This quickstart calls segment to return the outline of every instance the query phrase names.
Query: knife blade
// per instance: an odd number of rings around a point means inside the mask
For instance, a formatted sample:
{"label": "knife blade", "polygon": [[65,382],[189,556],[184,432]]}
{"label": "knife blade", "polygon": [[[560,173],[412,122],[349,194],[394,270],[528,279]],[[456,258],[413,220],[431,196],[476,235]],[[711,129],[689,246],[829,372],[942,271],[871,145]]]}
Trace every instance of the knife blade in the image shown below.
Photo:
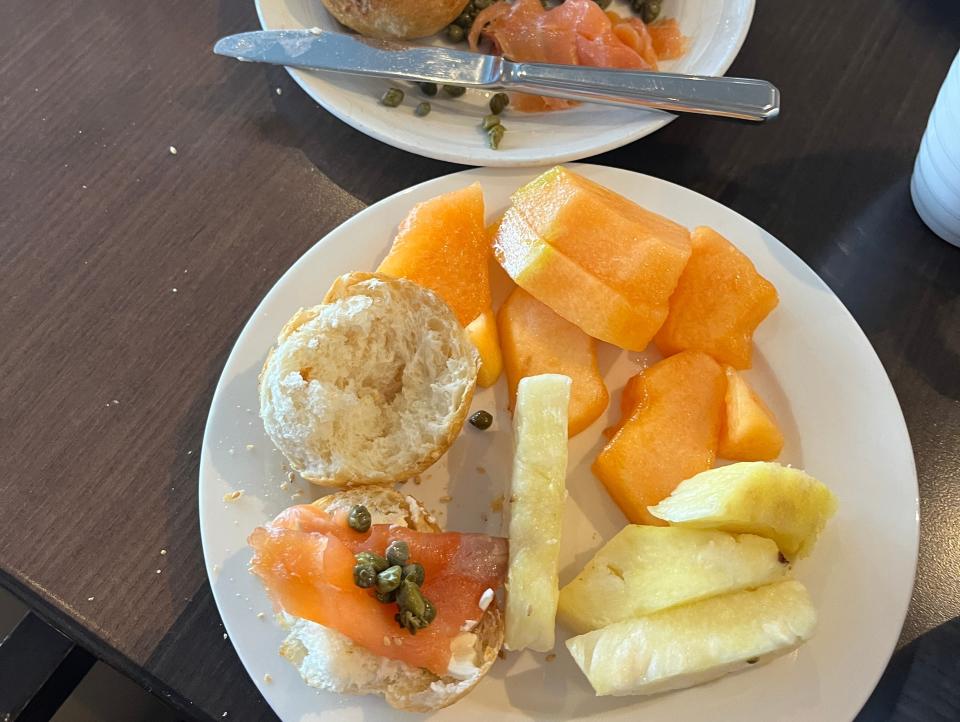
{"label": "knife blade", "polygon": [[767,81],[747,78],[731,78],[577,66],[514,62],[501,57],[434,46],[420,46],[397,41],[373,39],[357,35],[315,29],[308,30],[276,30],[247,32],[221,38],[214,46],[214,53],[244,61],[266,63],[304,69],[487,89],[501,88],[560,98],[620,106],[694,113],[755,121],[770,120],[779,114],[780,99],[778,89]]}

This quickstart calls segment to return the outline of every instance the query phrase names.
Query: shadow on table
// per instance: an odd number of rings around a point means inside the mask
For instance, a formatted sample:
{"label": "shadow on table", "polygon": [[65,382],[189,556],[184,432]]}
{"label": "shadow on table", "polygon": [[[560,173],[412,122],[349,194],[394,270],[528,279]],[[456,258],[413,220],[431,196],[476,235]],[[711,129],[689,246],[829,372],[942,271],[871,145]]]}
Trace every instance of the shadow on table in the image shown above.
{"label": "shadow on table", "polygon": [[863,709],[857,717],[855,722],[892,722],[922,720],[928,722],[960,720],[960,618],[956,618],[926,633],[895,653],[883,676]]}

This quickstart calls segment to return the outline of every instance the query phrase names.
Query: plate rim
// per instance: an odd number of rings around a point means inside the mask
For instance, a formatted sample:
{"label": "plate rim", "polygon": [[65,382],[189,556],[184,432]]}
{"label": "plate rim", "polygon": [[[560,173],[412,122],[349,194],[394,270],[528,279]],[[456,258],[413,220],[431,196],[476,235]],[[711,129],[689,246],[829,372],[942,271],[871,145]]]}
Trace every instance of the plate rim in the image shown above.
{"label": "plate rim", "polygon": [[[896,429],[907,444],[912,484],[910,492],[912,522],[909,548],[911,564],[910,579],[900,604],[901,610],[896,614],[898,632],[886,646],[886,650],[882,656],[883,664],[876,669],[873,682],[850,699],[855,702],[854,717],[863,708],[889,664],[903,629],[916,582],[920,538],[919,511],[919,486],[914,449],[896,390],[875,348],[858,322],[840,298],[804,259],[757,223],[716,200],[687,187],[646,173],[593,163],[567,163],[567,167],[578,168],[591,167],[645,178],[699,196],[713,206],[762,232],[776,241],[789,258],[810,273],[820,290],[828,292],[831,300],[854,327],[869,351],[870,360],[880,372],[897,408]],[[279,716],[264,687],[251,671],[246,655],[234,643],[232,624],[224,614],[214,577],[208,560],[207,531],[203,509],[206,495],[204,491],[205,459],[208,453],[212,453],[211,422],[226,383],[225,371],[230,365],[266,301],[283,280],[315,249],[330,242],[333,234],[362,222],[362,217],[382,204],[411,194],[425,186],[450,178],[498,171],[484,168],[470,168],[434,177],[404,188],[373,203],[332,228],[308,248],[282,273],[265,293],[246,320],[225,361],[212,397],[204,428],[199,462],[197,508],[205,572],[218,613],[246,673],[272,711]],[[510,168],[501,171],[506,175],[518,169]]]}
{"label": "plate rim", "polygon": [[[679,117],[665,111],[647,110],[661,117],[653,117],[642,126],[621,134],[605,142],[589,145],[579,150],[517,158],[488,152],[482,147],[474,149],[482,157],[474,158],[460,154],[431,150],[432,146],[419,146],[401,136],[392,136],[373,127],[364,120],[364,115],[352,115],[347,110],[314,90],[308,82],[309,77],[304,71],[283,65],[286,71],[307,96],[341,121],[358,131],[382,143],[416,155],[436,160],[474,167],[522,168],[573,162],[625,146],[661,129]],[[756,0],[743,0],[746,4],[746,21],[742,24],[730,50],[719,65],[718,76],[723,76],[738,56],[749,32],[755,15]],[[254,0],[258,21],[263,30],[274,29],[268,26],[264,13],[263,4],[273,0]]]}

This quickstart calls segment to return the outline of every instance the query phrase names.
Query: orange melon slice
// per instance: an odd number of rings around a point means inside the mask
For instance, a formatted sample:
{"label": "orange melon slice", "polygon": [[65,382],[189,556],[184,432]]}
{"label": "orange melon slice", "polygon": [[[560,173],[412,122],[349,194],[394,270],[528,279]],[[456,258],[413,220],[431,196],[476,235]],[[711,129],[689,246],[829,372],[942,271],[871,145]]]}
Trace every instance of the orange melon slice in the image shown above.
{"label": "orange melon slice", "polygon": [[731,367],[726,367],[727,387],[725,399],[725,413],[718,446],[718,455],[725,459],[741,461],[773,461],[780,453],[784,444],[784,438],[772,413],[740,373]]}
{"label": "orange melon slice", "polygon": [[572,381],[568,420],[568,436],[572,437],[590,426],[606,409],[609,397],[597,364],[596,341],[573,324],[562,318],[521,288],[515,288],[498,312],[499,333],[510,394],[510,409],[514,408],[518,382],[525,377],[548,373],[568,375]]}
{"label": "orange melon slice", "polygon": [[651,366],[637,376],[636,393],[642,400],[633,413],[607,444],[594,462],[592,469],[631,523],[661,525],[665,523],[650,514],[647,508],[667,497],[680,482],[710,468],[715,460],[721,425],[726,385],[726,378],[722,368],[706,354],[694,351],[680,353]]}
{"label": "orange melon slice", "polygon": [[477,382],[483,386],[493,385],[500,373],[502,364],[492,305],[489,274],[490,240],[484,225],[484,201],[480,183],[447,193],[417,204],[400,225],[390,251],[376,271],[387,275],[409,279],[436,292],[451,308],[480,353],[482,364]]}
{"label": "orange melon slice", "polygon": [[649,341],[649,320],[629,299],[593,275],[537,236],[516,209],[511,207],[503,216],[495,238],[494,253],[499,263],[516,284],[590,336],[630,350],[643,350]]}
{"label": "orange melon slice", "polygon": [[[563,167],[555,167],[513,193],[511,200],[514,208],[537,237],[625,298],[632,306],[640,324],[635,334],[649,341],[667,317],[669,300],[691,253],[690,236],[687,229]],[[581,289],[574,287],[568,292],[581,297]]]}
{"label": "orange melon slice", "polygon": [[720,363],[743,369],[751,367],[752,339],[755,329],[778,304],[778,296],[775,287],[757,272],[751,260],[717,232],[707,227],[698,227],[692,234],[693,251],[670,301],[669,315],[655,338],[656,345],[665,356],[685,349],[696,349],[709,354]]}

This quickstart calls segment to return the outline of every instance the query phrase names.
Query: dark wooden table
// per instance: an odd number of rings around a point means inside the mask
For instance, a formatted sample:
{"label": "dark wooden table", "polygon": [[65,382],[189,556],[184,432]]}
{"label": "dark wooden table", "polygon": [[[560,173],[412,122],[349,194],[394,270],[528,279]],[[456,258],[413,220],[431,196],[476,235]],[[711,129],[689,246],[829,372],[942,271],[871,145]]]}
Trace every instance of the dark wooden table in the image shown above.
{"label": "dark wooden table", "polygon": [[[197,514],[197,457],[212,392],[231,346],[253,308],[282,272],[322,235],[371,202],[457,167],[397,151],[360,134],[319,108],[279,69],[236,63],[210,54],[216,37],[258,26],[251,0],[136,2],[113,0],[61,3],[7,0],[0,5],[0,477],[0,582],[80,643],[195,718],[272,719],[223,634],[202,563]],[[849,0],[813,3],[760,0],[750,35],[730,73],[768,77],[783,90],[782,119],[761,128],[684,117],[653,136],[594,160],[666,178],[712,197],[759,223],[805,259],[839,295],[869,335],[897,390],[913,440],[920,479],[922,537],[917,585],[901,641],[905,646],[960,613],[960,448],[960,252],[929,233],[912,210],[908,181],[928,110],[960,40],[960,9],[954,0]]]}

